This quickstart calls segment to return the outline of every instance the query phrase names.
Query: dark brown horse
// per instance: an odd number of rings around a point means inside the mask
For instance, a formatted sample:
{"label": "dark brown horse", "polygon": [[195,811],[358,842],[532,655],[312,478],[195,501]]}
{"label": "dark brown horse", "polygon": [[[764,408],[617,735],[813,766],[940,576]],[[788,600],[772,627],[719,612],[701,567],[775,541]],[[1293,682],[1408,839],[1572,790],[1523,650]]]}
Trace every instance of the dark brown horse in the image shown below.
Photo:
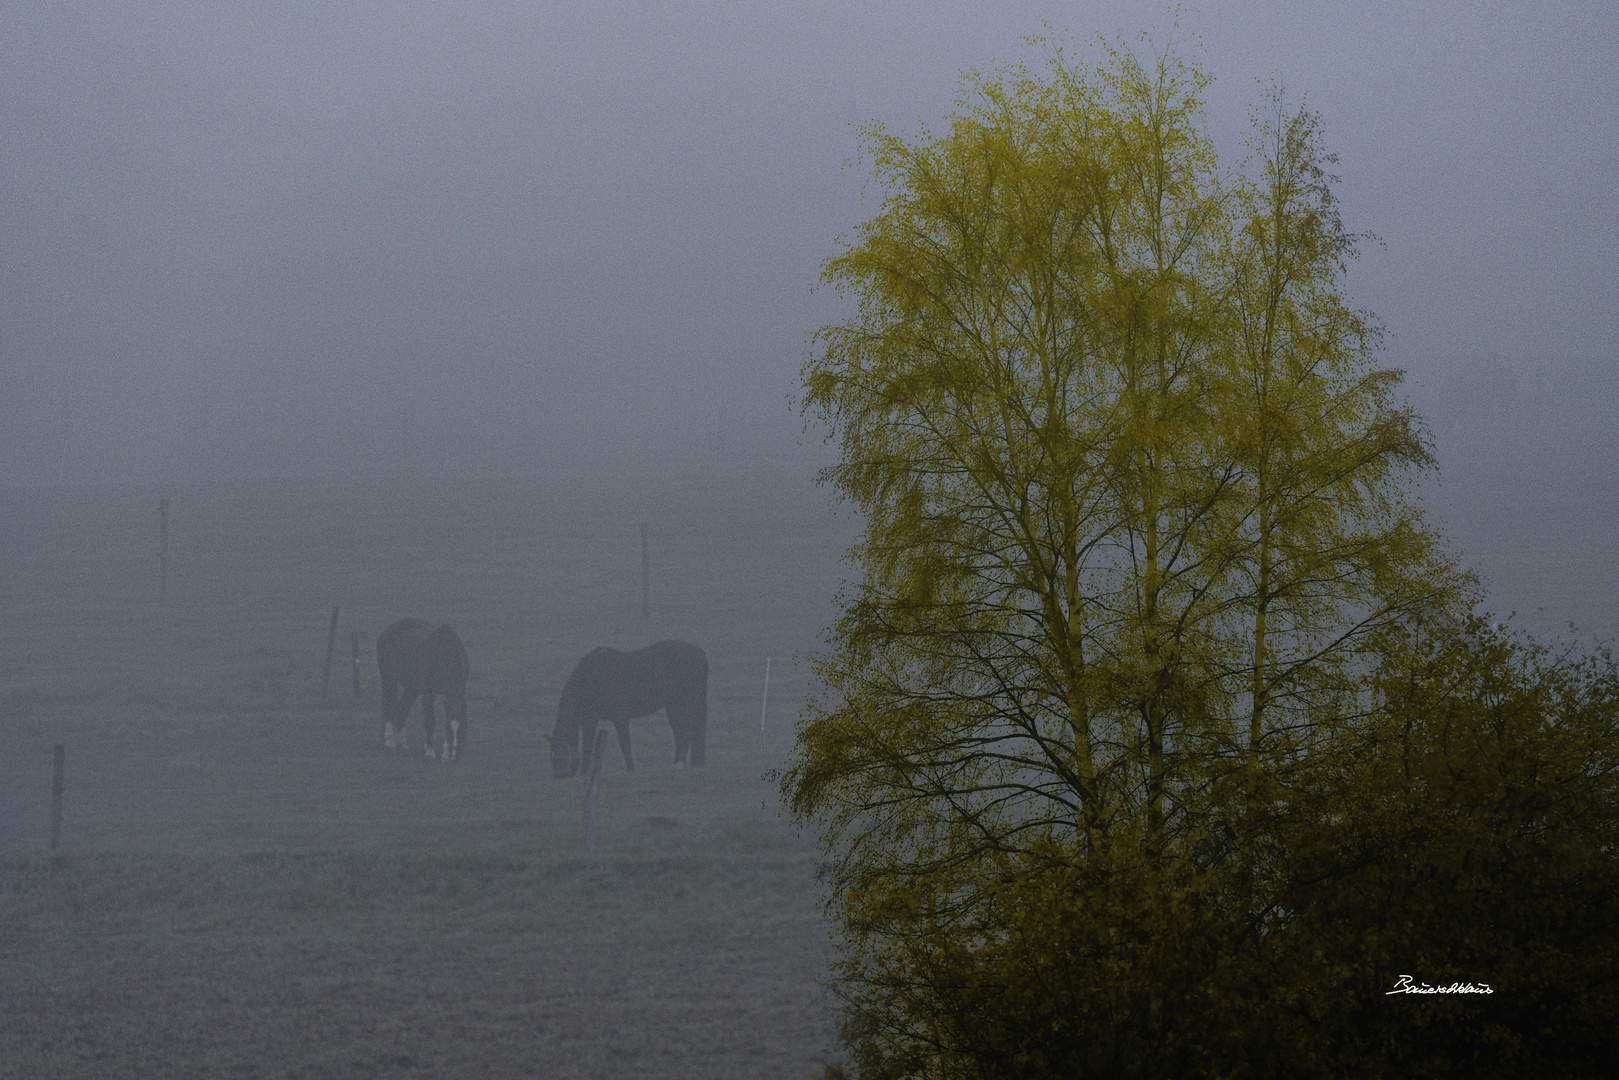
{"label": "dark brown horse", "polygon": [[687,643],[669,639],[630,653],[598,647],[579,662],[565,684],[559,702],[557,720],[551,740],[553,775],[561,779],[590,771],[589,757],[599,725],[605,721],[615,727],[627,771],[634,771],[628,721],[664,709],[675,738],[675,768],[683,768],[689,755],[691,765],[703,765],[706,753],[707,661],[704,650]]}
{"label": "dark brown horse", "polygon": [[408,749],[405,738],[406,719],[418,696],[423,702],[426,757],[436,757],[433,742],[435,723],[435,696],[444,696],[448,731],[443,742],[443,760],[459,759],[467,742],[467,715],[466,688],[469,666],[466,650],[456,632],[447,624],[434,630],[429,622],[405,618],[389,626],[377,639],[377,657],[382,687],[382,714],[385,726],[385,746]]}

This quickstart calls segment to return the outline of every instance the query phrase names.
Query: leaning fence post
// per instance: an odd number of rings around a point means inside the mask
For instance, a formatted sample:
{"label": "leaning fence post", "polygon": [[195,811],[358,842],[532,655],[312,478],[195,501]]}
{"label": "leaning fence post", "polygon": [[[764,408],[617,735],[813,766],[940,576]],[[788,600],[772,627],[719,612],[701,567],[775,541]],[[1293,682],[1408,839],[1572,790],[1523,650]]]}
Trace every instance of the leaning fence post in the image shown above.
{"label": "leaning fence post", "polygon": [[57,742],[54,747],[50,843],[50,850],[55,851],[59,847],[62,819],[62,802],[64,789],[65,745]]}
{"label": "leaning fence post", "polygon": [[331,614],[321,698],[323,703],[326,699],[328,694],[334,655],[335,645],[339,615],[339,605],[334,604]]}
{"label": "leaning fence post", "polygon": [[764,677],[764,687],[761,711],[761,732],[765,731],[766,713],[768,702],[768,695],[771,658],[767,656],[767,660]]}
{"label": "leaning fence post", "polygon": [[586,791],[584,807],[584,850],[588,853],[594,852],[596,835],[596,814],[599,795],[599,784],[607,734],[606,729],[599,729],[596,734],[589,778]]}

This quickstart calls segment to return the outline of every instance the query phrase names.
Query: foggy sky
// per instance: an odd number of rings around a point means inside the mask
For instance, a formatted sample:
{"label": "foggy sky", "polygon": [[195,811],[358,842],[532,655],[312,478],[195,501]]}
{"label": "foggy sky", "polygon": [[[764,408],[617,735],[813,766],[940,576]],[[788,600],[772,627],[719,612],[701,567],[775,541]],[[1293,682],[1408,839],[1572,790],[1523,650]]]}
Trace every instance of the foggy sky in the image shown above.
{"label": "foggy sky", "polygon": [[[1032,54],[1019,41],[1046,22],[1075,41],[1169,25],[1165,6],[1141,3],[586,3],[494,2],[72,3],[0,3],[0,483],[40,484],[312,473],[393,466],[447,469],[805,454],[788,402],[813,329],[839,315],[835,300],[809,291],[836,240],[877,208],[854,169],[854,124],[874,118],[903,131],[949,112],[961,68]],[[1184,14],[1176,42],[1215,75],[1208,120],[1224,158],[1234,165],[1249,106],[1272,78],[1323,115],[1328,145],[1339,153],[1345,223],[1378,234],[1349,279],[1355,297],[1390,327],[1387,362],[1411,370],[1411,393],[1442,434],[1509,403],[1538,423],[1615,431],[1619,205],[1619,9],[1612,4],[1288,3],[1216,5]]]}

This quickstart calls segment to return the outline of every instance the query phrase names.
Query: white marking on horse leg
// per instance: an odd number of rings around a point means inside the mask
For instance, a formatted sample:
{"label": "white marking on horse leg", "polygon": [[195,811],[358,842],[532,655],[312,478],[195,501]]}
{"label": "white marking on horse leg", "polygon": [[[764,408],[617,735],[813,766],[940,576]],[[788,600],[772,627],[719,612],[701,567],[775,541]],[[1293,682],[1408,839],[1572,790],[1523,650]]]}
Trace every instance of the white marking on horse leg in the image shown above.
{"label": "white marking on horse leg", "polygon": [[432,759],[436,758],[435,752],[430,743],[425,746],[425,754],[427,758]]}
{"label": "white marking on horse leg", "polygon": [[385,727],[385,747],[389,749],[396,749],[399,744],[399,739],[390,720]]}
{"label": "white marking on horse leg", "polygon": [[674,768],[678,770],[686,768],[684,761],[677,759],[674,764]]}

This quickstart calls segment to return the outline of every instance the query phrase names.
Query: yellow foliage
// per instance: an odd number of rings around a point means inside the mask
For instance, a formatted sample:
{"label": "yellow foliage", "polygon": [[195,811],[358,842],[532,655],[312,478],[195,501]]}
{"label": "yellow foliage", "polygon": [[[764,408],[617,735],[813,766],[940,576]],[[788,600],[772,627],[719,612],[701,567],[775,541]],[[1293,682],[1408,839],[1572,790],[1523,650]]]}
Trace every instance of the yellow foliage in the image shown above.
{"label": "yellow foliage", "polygon": [[[858,573],[816,669],[828,692],[801,720],[797,755],[780,780],[794,813],[822,827],[834,913],[845,930],[844,974],[856,1043],[887,1048],[861,1075],[979,1075],[942,1035],[954,1015],[937,988],[1002,962],[1032,963],[1027,934],[1052,932],[1065,971],[1158,972],[1133,991],[1101,980],[1083,994],[1091,1039],[1106,1015],[1158,1017],[1175,1002],[1255,991],[1209,942],[1261,934],[1275,903],[1275,859],[1259,829],[1297,763],[1378,708],[1374,641],[1395,625],[1458,615],[1477,594],[1409,498],[1414,470],[1431,466],[1421,423],[1395,396],[1400,373],[1378,366],[1379,326],[1348,299],[1343,279],[1359,239],[1341,225],[1317,115],[1267,98],[1242,172],[1224,172],[1203,125],[1204,71],[1170,53],[1147,60],[1107,43],[1092,66],[1037,38],[1047,61],[969,73],[946,130],[909,139],[874,124],[861,129],[867,160],[885,201],[824,266],[823,282],[858,305],[848,320],[823,328],[803,375],[805,412],[828,427],[841,457],[824,478],[862,513],[866,528],[849,556]],[[1159,1060],[1124,1041],[1089,1060],[1098,1070]],[[1164,980],[1205,962],[1216,970],[1182,994]],[[1039,1075],[1046,1066],[1005,1047],[1006,1075]]]}

